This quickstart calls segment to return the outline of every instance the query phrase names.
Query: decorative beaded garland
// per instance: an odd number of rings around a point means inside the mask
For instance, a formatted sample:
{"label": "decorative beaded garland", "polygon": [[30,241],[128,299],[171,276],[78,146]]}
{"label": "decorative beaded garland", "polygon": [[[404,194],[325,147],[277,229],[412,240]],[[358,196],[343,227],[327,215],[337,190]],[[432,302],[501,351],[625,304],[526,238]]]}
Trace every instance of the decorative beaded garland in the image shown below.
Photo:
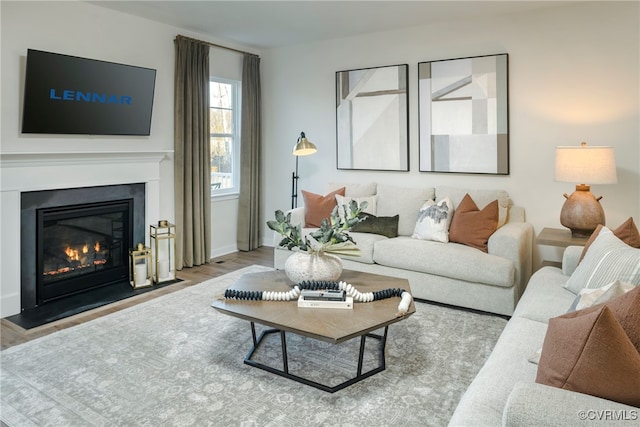
{"label": "decorative beaded garland", "polygon": [[298,298],[302,290],[342,290],[356,301],[365,303],[395,297],[400,297],[401,301],[398,307],[399,314],[403,314],[408,311],[412,298],[410,293],[400,288],[391,288],[373,292],[363,293],[357,290],[354,286],[343,281],[304,281],[294,286],[290,291],[244,291],[229,289],[225,290],[224,297],[228,299],[264,301],[290,301]]}

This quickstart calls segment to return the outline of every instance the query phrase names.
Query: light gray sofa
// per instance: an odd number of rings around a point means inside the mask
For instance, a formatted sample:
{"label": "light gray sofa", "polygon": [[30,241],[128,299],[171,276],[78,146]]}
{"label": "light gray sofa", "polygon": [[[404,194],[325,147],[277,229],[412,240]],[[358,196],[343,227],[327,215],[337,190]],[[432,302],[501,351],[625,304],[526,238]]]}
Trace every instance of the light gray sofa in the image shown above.
{"label": "light gray sofa", "polygon": [[[505,315],[512,314],[531,274],[532,262],[533,228],[525,220],[524,208],[513,205],[506,191],[476,190],[447,187],[409,188],[372,183],[364,184],[336,184],[329,184],[329,191],[342,187],[346,188],[345,197],[361,197],[376,196],[376,216],[399,216],[398,237],[390,238],[381,235],[365,233],[350,233],[361,251],[361,255],[357,257],[342,256],[345,269],[360,271],[408,279],[415,298],[433,301]],[[455,208],[468,192],[480,209],[493,200],[498,199],[502,224],[488,240],[488,253],[457,243],[444,243],[411,238],[419,210],[425,201],[450,196]],[[274,232],[274,267],[283,270],[286,259],[293,252],[277,247],[281,237]],[[304,207],[292,209],[292,224],[304,224]]]}
{"label": "light gray sofa", "polygon": [[599,398],[535,383],[538,366],[528,360],[542,347],[549,319],[566,313],[576,296],[563,287],[576,267],[583,247],[571,246],[564,251],[562,268],[544,267],[533,274],[521,299],[512,317],[506,326],[488,359],[461,399],[448,426],[520,426],[575,426],[630,425],[630,419],[635,416],[635,423],[640,417],[640,409]]}

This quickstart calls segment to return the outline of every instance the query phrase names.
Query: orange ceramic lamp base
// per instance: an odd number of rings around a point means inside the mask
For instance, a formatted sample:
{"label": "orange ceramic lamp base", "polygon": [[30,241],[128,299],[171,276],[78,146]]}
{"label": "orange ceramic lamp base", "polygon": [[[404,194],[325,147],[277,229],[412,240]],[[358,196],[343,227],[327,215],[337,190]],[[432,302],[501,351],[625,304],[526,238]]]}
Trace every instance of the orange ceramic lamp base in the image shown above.
{"label": "orange ceramic lamp base", "polygon": [[573,237],[589,237],[599,224],[605,225],[605,216],[604,211],[599,201],[603,196],[596,198],[590,191],[590,185],[581,184],[576,186],[576,191],[569,196],[564,194],[566,200],[562,208],[560,216],[560,221],[562,225],[570,229]]}

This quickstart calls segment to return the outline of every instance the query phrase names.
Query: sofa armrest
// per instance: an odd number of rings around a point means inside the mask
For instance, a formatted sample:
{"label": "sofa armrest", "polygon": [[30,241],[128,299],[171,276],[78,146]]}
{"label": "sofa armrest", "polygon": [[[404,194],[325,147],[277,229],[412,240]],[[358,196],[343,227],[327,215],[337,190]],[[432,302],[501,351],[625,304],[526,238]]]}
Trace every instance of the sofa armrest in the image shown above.
{"label": "sofa armrest", "polygon": [[304,229],[305,225],[305,208],[303,207],[298,207],[285,212],[285,214],[291,213],[291,224],[294,225],[300,224]]}
{"label": "sofa armrest", "polygon": [[503,412],[502,425],[507,427],[512,426],[516,427],[567,426],[591,426],[628,425],[629,421],[640,419],[640,409],[630,406],[592,396],[535,383],[517,383],[509,396]]}
{"label": "sofa armrest", "polygon": [[515,206],[510,206],[508,213],[507,222],[507,223],[514,222],[524,222],[526,221],[525,216],[525,211],[523,207],[517,206],[513,205]]}
{"label": "sofa armrest", "polygon": [[516,270],[515,285],[518,286],[518,299],[523,292],[532,273],[533,228],[531,224],[524,222],[510,222],[497,229],[490,237],[488,243],[488,253],[511,260],[514,264]]}
{"label": "sofa armrest", "polygon": [[583,250],[583,246],[568,246],[563,253],[562,268],[563,274],[569,276],[574,272],[578,264]]}

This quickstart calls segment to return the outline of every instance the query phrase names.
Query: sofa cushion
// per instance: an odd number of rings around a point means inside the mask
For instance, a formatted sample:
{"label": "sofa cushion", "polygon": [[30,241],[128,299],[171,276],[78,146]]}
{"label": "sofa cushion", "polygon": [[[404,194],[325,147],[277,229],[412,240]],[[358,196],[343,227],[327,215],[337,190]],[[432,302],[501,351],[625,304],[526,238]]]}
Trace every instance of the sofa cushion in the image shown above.
{"label": "sofa cushion", "polygon": [[456,209],[466,194],[469,194],[478,206],[482,208],[495,200],[498,200],[498,228],[505,224],[508,219],[508,215],[511,202],[508,193],[503,190],[487,190],[467,189],[444,186],[436,186],[436,200],[438,201],[447,196],[452,200],[454,209]]}
{"label": "sofa cushion", "polygon": [[537,373],[536,382],[543,384],[587,394],[635,406],[640,406],[640,354],[633,344],[607,304],[598,306],[596,310],[573,312],[550,320],[544,342]]}
{"label": "sofa cushion", "polygon": [[398,235],[403,236],[410,236],[413,232],[418,213],[422,205],[428,200],[433,200],[435,193],[433,187],[419,188],[411,188],[401,187],[379,184],[377,188],[377,215],[382,216],[392,216],[399,215]]}
{"label": "sofa cushion", "polygon": [[606,227],[602,227],[596,238],[589,248],[585,256],[567,282],[566,287],[576,295],[583,288],[599,288],[617,280],[630,283],[637,287],[640,283],[640,249],[633,248],[621,241]]}
{"label": "sofa cushion", "polygon": [[467,194],[455,209],[449,232],[449,241],[460,243],[476,248],[484,252],[488,252],[487,244],[490,236],[494,233],[497,228],[498,218],[498,201],[496,200],[486,205],[481,211],[471,197]]}
{"label": "sofa cushion", "polygon": [[424,240],[431,240],[445,243],[449,241],[449,228],[454,211],[451,200],[447,197],[437,202],[429,200],[420,208],[415,226],[414,231],[411,237]]}
{"label": "sofa cushion", "polygon": [[345,195],[345,188],[343,187],[324,196],[306,191],[302,189],[302,194],[304,199],[305,211],[305,227],[320,227],[322,219],[330,217],[332,211],[337,204],[335,197],[336,194]]}
{"label": "sofa cushion", "polygon": [[345,187],[345,196],[350,197],[364,197],[374,195],[376,194],[377,186],[376,182],[364,183],[338,183],[332,182],[328,184],[328,190],[329,192]]}
{"label": "sofa cushion", "polygon": [[375,243],[374,250],[374,262],[385,266],[426,273],[470,282],[474,282],[503,287],[510,287],[514,285],[515,267],[510,260],[485,253],[464,245],[453,243],[443,243],[431,241],[414,239],[409,237],[400,236],[392,239],[381,240]]}
{"label": "sofa cushion", "polygon": [[[631,216],[624,222],[612,231],[615,236],[625,243],[636,248],[640,248],[640,234]],[[596,228],[587,241],[584,246],[580,258],[580,262],[584,257],[588,249],[596,238],[604,225],[598,224]]]}
{"label": "sofa cushion", "polygon": [[363,213],[359,216],[365,218],[365,220],[351,227],[353,232],[378,234],[389,238],[398,237],[398,228],[399,214],[392,217],[379,217],[367,213]]}
{"label": "sofa cushion", "polygon": [[526,288],[513,314],[513,317],[521,317],[545,323],[547,323],[549,319],[566,313],[575,297],[575,295],[563,287],[569,277],[561,273],[563,272],[557,267],[546,266],[536,271],[529,280]]}
{"label": "sofa cushion", "polygon": [[352,237],[360,251],[360,256],[337,255],[341,258],[352,260],[367,264],[374,264],[373,256],[375,243],[382,240],[387,240],[388,238],[380,234],[363,233],[359,232],[350,231],[349,234]]}
{"label": "sofa cushion", "polygon": [[486,363],[481,369],[461,399],[450,421],[449,426],[459,426],[463,427],[476,426],[501,426],[503,411],[506,402],[515,384],[520,383],[533,383],[536,377],[537,365],[528,362],[527,358],[537,349],[544,338],[547,327],[546,324],[522,318],[512,318],[507,324]]}

